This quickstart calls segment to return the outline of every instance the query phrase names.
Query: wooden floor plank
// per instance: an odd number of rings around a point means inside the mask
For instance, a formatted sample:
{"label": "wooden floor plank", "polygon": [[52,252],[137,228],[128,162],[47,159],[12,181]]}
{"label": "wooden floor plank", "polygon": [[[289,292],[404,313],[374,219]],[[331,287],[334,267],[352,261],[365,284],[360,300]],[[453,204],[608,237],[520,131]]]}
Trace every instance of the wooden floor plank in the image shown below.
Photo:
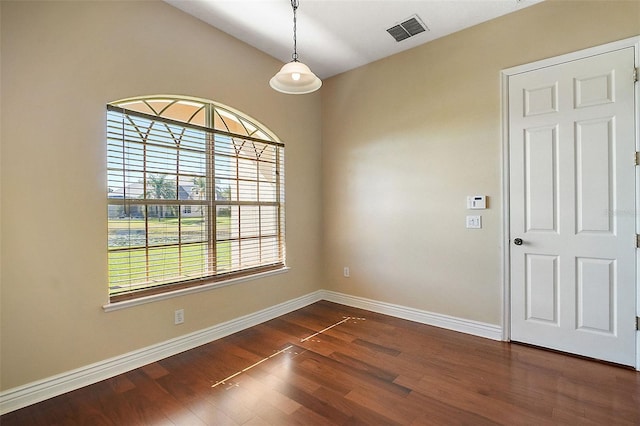
{"label": "wooden floor plank", "polygon": [[101,382],[4,415],[0,419],[2,426],[25,425],[229,425],[478,425],[640,425],[640,372],[528,346],[493,341],[328,302],[322,301],[238,333]]}

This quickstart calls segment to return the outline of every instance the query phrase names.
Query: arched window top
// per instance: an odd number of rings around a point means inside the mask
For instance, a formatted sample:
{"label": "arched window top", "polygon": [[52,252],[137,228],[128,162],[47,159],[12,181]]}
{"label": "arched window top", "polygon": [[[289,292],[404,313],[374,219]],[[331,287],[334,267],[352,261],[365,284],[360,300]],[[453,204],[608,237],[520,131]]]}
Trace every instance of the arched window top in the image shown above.
{"label": "arched window top", "polygon": [[230,107],[213,101],[191,97],[164,95],[129,98],[109,103],[111,105],[154,116],[167,118],[241,136],[249,137],[274,142],[280,142],[273,132],[252,118]]}

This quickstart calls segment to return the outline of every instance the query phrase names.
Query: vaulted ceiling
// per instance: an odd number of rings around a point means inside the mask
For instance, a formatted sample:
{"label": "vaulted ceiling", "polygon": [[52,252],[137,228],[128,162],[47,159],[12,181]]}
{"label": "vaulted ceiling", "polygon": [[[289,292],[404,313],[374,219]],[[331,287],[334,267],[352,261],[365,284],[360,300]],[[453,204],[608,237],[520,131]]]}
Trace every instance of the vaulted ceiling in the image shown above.
{"label": "vaulted ceiling", "polygon": [[[428,42],[466,28],[521,9],[543,0],[299,0],[297,23],[297,42],[299,59],[308,65],[321,78],[326,78]],[[291,0],[164,0],[172,5],[284,62],[290,61],[293,50],[293,16]],[[416,15],[429,29],[398,43],[386,30]]]}

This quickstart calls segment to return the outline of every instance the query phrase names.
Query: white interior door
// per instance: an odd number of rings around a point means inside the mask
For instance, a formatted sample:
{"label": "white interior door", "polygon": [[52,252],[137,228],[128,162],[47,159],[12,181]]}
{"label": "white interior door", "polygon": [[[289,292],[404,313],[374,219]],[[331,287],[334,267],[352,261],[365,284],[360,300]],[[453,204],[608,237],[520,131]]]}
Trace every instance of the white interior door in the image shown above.
{"label": "white interior door", "polygon": [[636,201],[635,174],[634,49],[630,47],[510,76],[508,83],[509,103],[511,315],[511,339],[626,365],[635,365],[636,267]]}

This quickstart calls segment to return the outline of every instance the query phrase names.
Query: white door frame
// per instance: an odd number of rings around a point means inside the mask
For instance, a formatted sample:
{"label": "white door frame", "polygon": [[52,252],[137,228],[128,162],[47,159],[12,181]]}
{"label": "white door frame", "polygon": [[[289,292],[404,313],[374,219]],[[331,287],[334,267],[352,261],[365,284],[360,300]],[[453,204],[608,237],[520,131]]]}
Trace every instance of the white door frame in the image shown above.
{"label": "white door frame", "polygon": [[[502,313],[502,339],[510,342],[511,335],[510,324],[511,316],[510,293],[510,270],[511,266],[510,255],[510,234],[509,163],[509,77],[513,75],[588,57],[625,48],[633,47],[635,52],[635,68],[640,67],[640,36],[637,36],[563,55],[509,68],[501,71],[501,102],[502,154],[502,262],[502,284],[503,288]],[[640,83],[636,83],[634,96],[636,116],[635,136],[636,150],[640,151],[640,104],[639,87]],[[640,259],[638,253],[636,253],[636,312],[636,316],[640,316]],[[640,211],[640,197],[638,193],[640,189],[640,171],[636,170],[636,233],[640,233],[640,219],[637,215]],[[636,370],[640,371],[640,331],[636,331]],[[629,161],[633,161],[631,155]]]}

